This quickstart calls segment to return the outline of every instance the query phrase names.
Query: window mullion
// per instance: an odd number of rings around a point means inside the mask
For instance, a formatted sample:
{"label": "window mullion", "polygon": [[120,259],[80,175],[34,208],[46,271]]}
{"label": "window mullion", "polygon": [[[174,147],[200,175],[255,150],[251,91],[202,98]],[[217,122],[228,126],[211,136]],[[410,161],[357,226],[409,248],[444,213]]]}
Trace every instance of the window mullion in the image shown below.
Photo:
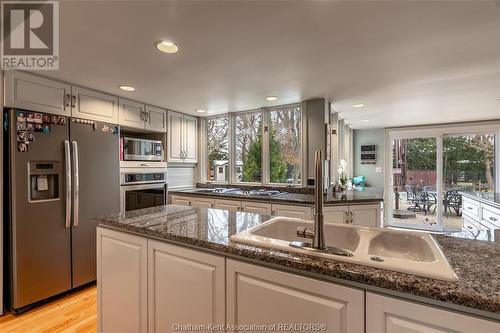
{"label": "window mullion", "polygon": [[263,107],[261,111],[262,113],[262,134],[263,132],[262,141],[262,184],[270,184],[270,165],[269,160],[270,162],[269,149],[269,135],[270,129],[269,114],[269,110]]}

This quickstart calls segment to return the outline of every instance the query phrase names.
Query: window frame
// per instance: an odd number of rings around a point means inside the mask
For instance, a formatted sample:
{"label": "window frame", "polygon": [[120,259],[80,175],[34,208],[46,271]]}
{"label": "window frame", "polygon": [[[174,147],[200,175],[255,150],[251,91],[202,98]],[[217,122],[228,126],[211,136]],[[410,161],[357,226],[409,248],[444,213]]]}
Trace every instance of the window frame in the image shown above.
{"label": "window frame", "polygon": [[[284,183],[270,183],[270,171],[269,142],[270,110],[275,110],[283,107],[296,106],[300,106],[301,117],[300,128],[301,133],[300,142],[301,147],[300,152],[301,184],[295,184],[291,187],[304,187],[307,180],[307,170],[305,170],[307,154],[307,115],[304,111],[303,103],[292,103],[270,107],[264,107],[256,109],[220,114],[204,118],[203,134],[204,142],[201,143],[205,145],[208,141],[208,128],[207,124],[209,120],[220,118],[228,118],[228,181],[208,181],[208,151],[207,147],[202,147],[201,179],[202,182],[214,184],[241,186],[249,185],[258,186],[288,187],[291,185]],[[236,124],[235,120],[237,116],[251,113],[260,113],[262,118],[261,124],[262,136],[262,151],[261,164],[262,176],[260,182],[244,182],[236,181]]]}
{"label": "window frame", "polygon": [[[385,186],[384,191],[384,206],[386,207],[384,215],[384,225],[398,227],[398,225],[393,223],[391,214],[392,210],[393,190],[392,192],[393,184],[392,173],[393,153],[392,144],[394,139],[420,138],[431,137],[436,138],[436,150],[437,155],[436,162],[436,189],[439,194],[444,187],[443,172],[443,138],[456,135],[469,135],[494,134],[495,138],[494,181],[496,191],[500,190],[500,121],[450,124],[420,126],[389,128],[385,130],[385,154],[384,159],[385,163],[384,182]],[[444,230],[443,223],[442,214],[437,216],[437,223],[435,228],[426,228],[425,230],[442,232]],[[439,195],[436,210],[442,212],[442,199]]]}

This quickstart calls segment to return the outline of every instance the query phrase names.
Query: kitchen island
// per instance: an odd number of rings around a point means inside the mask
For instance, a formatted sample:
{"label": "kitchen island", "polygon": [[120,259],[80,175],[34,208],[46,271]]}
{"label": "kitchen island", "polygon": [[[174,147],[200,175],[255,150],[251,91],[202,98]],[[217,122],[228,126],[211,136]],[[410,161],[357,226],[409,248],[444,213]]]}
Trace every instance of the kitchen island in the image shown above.
{"label": "kitchen island", "polygon": [[448,282],[333,260],[324,259],[232,243],[229,236],[255,226],[267,220],[268,216],[249,213],[169,205],[161,207],[129,212],[124,218],[116,215],[95,219],[99,223],[98,236],[98,269],[99,325],[102,332],[128,331],[133,326],[135,331],[164,332],[176,324],[242,324],[294,322],[313,322],[328,325],[327,332],[366,332],[385,332],[389,326],[397,330],[411,324],[416,332],[427,332],[430,328],[440,327],[443,331],[464,332],[474,331],[497,332],[500,328],[500,265],[500,246],[494,243],[435,236],[459,278],[458,282]]}

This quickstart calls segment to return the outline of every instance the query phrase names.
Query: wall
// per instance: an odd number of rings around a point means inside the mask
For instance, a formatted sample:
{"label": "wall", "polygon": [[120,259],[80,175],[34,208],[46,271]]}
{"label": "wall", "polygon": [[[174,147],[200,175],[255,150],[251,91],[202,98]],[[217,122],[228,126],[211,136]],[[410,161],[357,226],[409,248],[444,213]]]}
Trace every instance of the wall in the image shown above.
{"label": "wall", "polygon": [[[353,136],[354,138],[354,161],[353,166],[354,172],[354,176],[366,176],[366,180],[369,186],[384,188],[384,173],[383,169],[384,165],[384,153],[385,149],[384,134],[384,129],[362,129],[360,130],[354,130]],[[369,145],[371,144],[376,145],[377,155],[376,165],[362,165],[360,153],[361,151],[361,145]]]}

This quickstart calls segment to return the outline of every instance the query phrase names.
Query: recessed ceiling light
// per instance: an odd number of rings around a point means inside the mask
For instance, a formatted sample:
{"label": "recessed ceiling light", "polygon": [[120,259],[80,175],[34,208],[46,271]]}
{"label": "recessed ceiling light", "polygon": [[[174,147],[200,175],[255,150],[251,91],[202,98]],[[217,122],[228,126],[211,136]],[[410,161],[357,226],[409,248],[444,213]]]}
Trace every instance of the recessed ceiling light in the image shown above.
{"label": "recessed ceiling light", "polygon": [[500,97],[498,97],[497,100],[500,101]]}
{"label": "recessed ceiling light", "polygon": [[364,122],[369,122],[371,120],[365,119],[361,120]]}
{"label": "recessed ceiling light", "polygon": [[196,109],[195,111],[199,113],[204,113],[207,111],[203,109]]}
{"label": "recessed ceiling light", "polygon": [[353,107],[356,108],[360,108],[365,106],[365,104],[361,103],[357,104],[354,104]]}
{"label": "recessed ceiling light", "polygon": [[277,101],[278,99],[278,97],[276,96],[268,96],[265,98],[267,101],[274,102],[272,101]]}
{"label": "recessed ceiling light", "polygon": [[119,87],[120,89],[128,92],[132,92],[136,90],[134,87],[127,85],[120,85]]}
{"label": "recessed ceiling light", "polygon": [[174,54],[178,52],[179,51],[179,47],[177,45],[170,41],[157,41],[155,44],[156,48],[160,51],[164,53],[170,54]]}

